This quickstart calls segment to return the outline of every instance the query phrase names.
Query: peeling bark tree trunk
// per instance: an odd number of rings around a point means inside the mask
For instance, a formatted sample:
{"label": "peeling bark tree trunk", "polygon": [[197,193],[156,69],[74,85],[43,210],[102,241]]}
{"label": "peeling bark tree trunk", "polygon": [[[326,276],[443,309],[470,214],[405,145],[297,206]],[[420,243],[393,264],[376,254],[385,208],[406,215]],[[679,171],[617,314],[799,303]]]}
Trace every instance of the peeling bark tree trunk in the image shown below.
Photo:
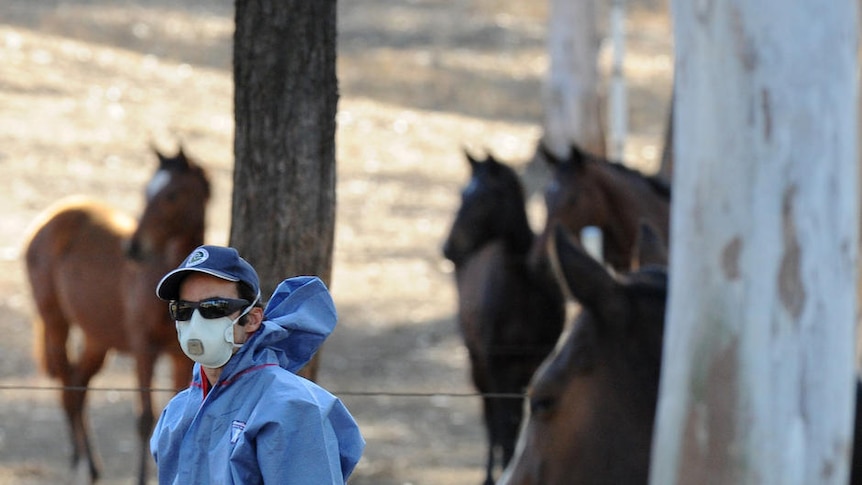
{"label": "peeling bark tree trunk", "polygon": [[548,32],[549,70],[544,88],[544,141],[551,150],[561,155],[568,154],[570,142],[576,142],[582,147],[593,153],[604,155],[606,151],[604,132],[601,117],[601,102],[599,87],[598,55],[600,47],[600,37],[597,26],[596,0],[575,1],[567,0],[550,0]]}
{"label": "peeling bark tree trunk", "polygon": [[673,2],[677,54],[675,120],[676,124],[670,298],[651,482],[657,485],[700,483],[741,484],[844,484],[848,477],[854,403],[854,336],[858,217],[856,41],[857,37],[856,2],[813,3],[806,0],[727,0],[707,2],[680,1]]}
{"label": "peeling bark tree trunk", "polygon": [[[236,25],[234,48],[235,114],[236,118],[234,187],[230,241],[259,271],[263,295],[267,298],[284,278],[296,275],[317,275],[330,285],[335,217],[335,118],[338,98],[336,72],[336,0],[331,0],[237,0],[236,5]],[[318,356],[301,373],[307,377],[316,378]]]}

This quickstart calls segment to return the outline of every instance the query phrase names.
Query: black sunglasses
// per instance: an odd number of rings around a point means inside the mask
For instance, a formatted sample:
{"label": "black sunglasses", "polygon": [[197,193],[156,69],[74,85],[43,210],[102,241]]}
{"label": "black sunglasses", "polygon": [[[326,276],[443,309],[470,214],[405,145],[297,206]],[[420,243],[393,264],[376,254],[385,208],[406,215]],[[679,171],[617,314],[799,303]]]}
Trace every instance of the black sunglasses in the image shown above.
{"label": "black sunglasses", "polygon": [[213,319],[225,317],[248,306],[250,302],[244,299],[239,299],[225,298],[217,297],[196,302],[181,300],[173,300],[169,302],[169,312],[172,319],[178,321],[186,321],[190,320],[195,309],[198,309],[202,317],[206,319]]}

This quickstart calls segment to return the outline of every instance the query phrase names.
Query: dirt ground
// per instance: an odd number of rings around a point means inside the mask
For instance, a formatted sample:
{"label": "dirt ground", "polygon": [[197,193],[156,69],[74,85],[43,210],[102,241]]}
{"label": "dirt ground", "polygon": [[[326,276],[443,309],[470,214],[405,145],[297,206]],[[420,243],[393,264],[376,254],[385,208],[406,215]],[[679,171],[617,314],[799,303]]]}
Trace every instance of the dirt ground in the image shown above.
{"label": "dirt ground", "polygon": [[[369,446],[350,483],[383,485],[478,484],[486,452],[477,399],[469,382],[466,357],[453,317],[455,301],[452,269],[439,252],[468,171],[461,149],[489,150],[524,169],[540,135],[541,85],[547,62],[545,51],[545,3],[510,0],[348,0],[339,2],[339,25],[338,204],[333,291],[340,315],[339,326],[324,348],[319,382],[342,398],[358,420]],[[119,2],[99,0],[0,0],[0,208],[0,353],[0,484],[55,484],[67,480],[70,448],[55,383],[38,372],[31,355],[33,308],[23,275],[20,246],[33,218],[54,201],[71,194],[90,194],[137,214],[142,207],[143,186],[157,163],[149,148],[151,141],[169,152],[181,141],[187,152],[203,161],[214,181],[207,242],[228,243],[233,132],[231,54],[233,3],[226,0],[144,0]],[[648,171],[655,170],[667,106],[672,64],[669,20],[656,5],[638,1],[627,24],[627,62],[631,129],[625,160]],[[104,483],[130,483],[134,472],[134,385],[129,358],[115,354],[93,384],[89,412],[105,467]],[[535,226],[541,225],[541,205],[535,196],[530,204]],[[167,388],[167,364],[161,364],[157,387]],[[171,395],[162,391],[156,396],[162,405]]]}

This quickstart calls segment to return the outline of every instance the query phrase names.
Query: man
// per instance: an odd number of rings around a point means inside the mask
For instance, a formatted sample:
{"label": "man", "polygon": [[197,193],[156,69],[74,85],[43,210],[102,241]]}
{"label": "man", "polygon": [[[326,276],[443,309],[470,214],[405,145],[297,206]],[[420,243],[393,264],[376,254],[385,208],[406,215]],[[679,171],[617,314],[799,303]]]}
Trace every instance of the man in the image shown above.
{"label": "man", "polygon": [[169,301],[169,310],[176,323],[180,345],[187,356],[196,361],[191,386],[174,397],[165,408],[149,441],[161,484],[223,483],[228,484],[344,484],[359,460],[365,444],[356,423],[341,401],[319,386],[295,374],[310,359],[336,325],[335,306],[323,281],[310,275],[285,279],[276,289],[264,310],[260,302],[259,278],[254,268],[232,248],[208,245],[197,248],[174,270],[165,275],[155,289],[159,298]]}

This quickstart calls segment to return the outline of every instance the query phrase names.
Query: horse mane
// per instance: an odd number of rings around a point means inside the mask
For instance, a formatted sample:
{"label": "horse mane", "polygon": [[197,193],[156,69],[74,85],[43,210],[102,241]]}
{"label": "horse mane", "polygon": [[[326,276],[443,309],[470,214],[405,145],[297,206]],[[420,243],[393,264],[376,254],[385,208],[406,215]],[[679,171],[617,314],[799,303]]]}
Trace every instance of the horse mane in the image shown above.
{"label": "horse mane", "polygon": [[644,180],[652,190],[662,197],[671,200],[671,185],[664,179],[655,175],[648,175],[637,169],[630,167],[619,161],[613,161],[593,155],[590,158],[597,163],[604,164],[614,169],[627,176],[635,177]]}
{"label": "horse mane", "polygon": [[639,170],[630,167],[619,161],[613,161],[603,157],[588,152],[579,147],[576,143],[570,143],[570,151],[567,158],[562,159],[551,151],[544,142],[539,144],[539,151],[550,164],[555,165],[561,165],[567,163],[581,166],[588,161],[592,161],[602,165],[610,167],[627,176],[639,178],[647,183],[650,188],[660,196],[669,200],[671,199],[671,185],[664,179],[658,176],[645,174]]}
{"label": "horse mane", "polygon": [[201,180],[203,184],[205,197],[206,200],[209,200],[211,196],[211,183],[209,175],[202,165],[193,160],[189,160],[189,170],[198,176]]}

